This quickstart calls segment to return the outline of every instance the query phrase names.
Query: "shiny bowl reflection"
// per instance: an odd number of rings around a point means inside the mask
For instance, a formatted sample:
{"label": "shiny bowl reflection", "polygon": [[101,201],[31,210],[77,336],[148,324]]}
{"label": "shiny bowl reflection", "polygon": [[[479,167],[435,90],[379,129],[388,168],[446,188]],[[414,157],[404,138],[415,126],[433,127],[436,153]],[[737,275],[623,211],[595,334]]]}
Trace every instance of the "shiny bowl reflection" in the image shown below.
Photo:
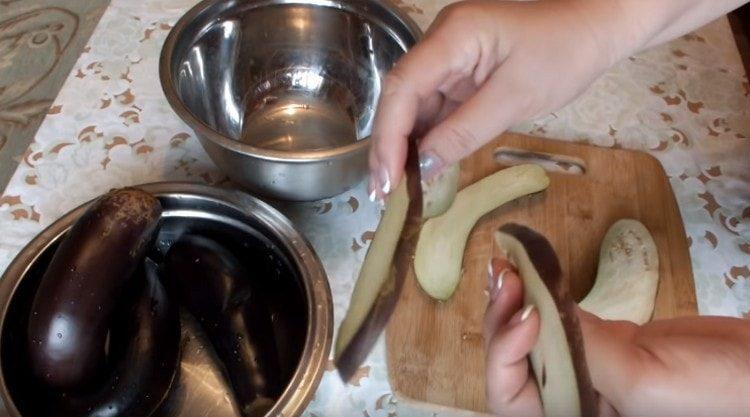
{"label": "shiny bowl reflection", "polygon": [[180,117],[194,129],[209,155],[235,182],[261,194],[289,200],[314,200],[343,192],[362,179],[366,171],[366,153],[375,110],[383,77],[401,55],[418,39],[420,32],[414,23],[390,4],[366,0],[273,0],[223,1],[209,0],[200,3],[181,18],[165,41],[160,64],[160,78],[168,101]]}

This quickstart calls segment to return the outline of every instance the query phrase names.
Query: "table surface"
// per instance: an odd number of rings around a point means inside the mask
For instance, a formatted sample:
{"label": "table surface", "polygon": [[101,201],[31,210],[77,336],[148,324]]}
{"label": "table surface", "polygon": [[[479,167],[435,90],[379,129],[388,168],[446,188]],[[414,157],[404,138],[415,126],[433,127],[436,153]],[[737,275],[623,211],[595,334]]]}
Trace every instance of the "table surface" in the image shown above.
{"label": "table surface", "polygon": [[[514,127],[514,131],[610,147],[620,147],[646,150],[662,162],[675,192],[689,240],[700,313],[750,317],[750,87],[726,17],[689,35],[621,62],[598,80],[582,97],[555,114]],[[191,130],[172,112],[161,91],[157,73],[160,48],[172,25],[196,0],[148,0],[140,2],[113,0],[73,69],[5,191],[0,196],[0,271],[4,270],[18,251],[46,226],[72,208],[112,188],[156,181],[195,181],[224,186],[228,182],[203,151]],[[336,326],[345,313],[353,284],[380,214],[380,207],[367,201],[364,183],[339,196],[310,204],[274,204],[290,217],[310,240],[324,263],[333,292]],[[451,410],[424,410],[397,403],[388,385],[382,338],[352,384],[343,384],[330,366],[305,416],[327,416],[454,415]],[[448,1],[425,0],[398,4],[424,28]]]}

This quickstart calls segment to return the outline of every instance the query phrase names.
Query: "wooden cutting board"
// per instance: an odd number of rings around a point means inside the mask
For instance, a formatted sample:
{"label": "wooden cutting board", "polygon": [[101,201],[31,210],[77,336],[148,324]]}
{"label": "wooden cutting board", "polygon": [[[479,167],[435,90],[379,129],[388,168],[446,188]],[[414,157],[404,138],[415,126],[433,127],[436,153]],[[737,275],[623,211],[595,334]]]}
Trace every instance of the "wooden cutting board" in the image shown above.
{"label": "wooden cutting board", "polygon": [[571,293],[579,300],[590,290],[597,267],[600,242],[609,226],[620,218],[633,218],[642,222],[652,234],[659,250],[660,278],[654,318],[663,318],[697,314],[696,299],[686,236],[676,201],[667,177],[659,162],[648,154],[628,150],[600,148],[514,134],[506,134],[462,162],[461,188],[513,163],[498,162],[533,156],[546,162],[552,183],[545,192],[510,203],[486,215],[475,227],[467,243],[463,264],[464,273],[456,292],[448,302],[440,303],[428,297],[419,287],[413,274],[407,279],[399,303],[386,330],[388,374],[393,391],[401,401],[425,403],[481,412],[485,410],[485,385],[482,322],[488,298],[484,293],[487,285],[486,269],[493,247],[492,232],[507,221],[525,224],[546,236],[556,250],[563,270],[570,279]]}

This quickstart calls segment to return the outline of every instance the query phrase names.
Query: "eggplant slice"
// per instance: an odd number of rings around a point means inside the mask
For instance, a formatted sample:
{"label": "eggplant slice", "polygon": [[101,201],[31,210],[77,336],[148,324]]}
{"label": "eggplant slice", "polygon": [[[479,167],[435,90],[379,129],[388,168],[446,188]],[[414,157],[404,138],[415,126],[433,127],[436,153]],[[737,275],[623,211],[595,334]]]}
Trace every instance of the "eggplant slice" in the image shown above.
{"label": "eggplant slice", "polygon": [[645,226],[637,220],[623,219],[614,223],[607,232],[601,244],[597,274],[593,287],[579,305],[583,309],[605,320],[626,320],[641,325],[651,320],[654,309],[659,280],[659,259],[657,247],[651,235]]}
{"label": "eggplant slice", "polygon": [[422,227],[415,252],[414,267],[417,280],[421,288],[431,297],[441,301],[446,301],[452,296],[460,282],[465,246],[472,230],[481,217],[502,205],[527,195],[543,191],[548,187],[550,180],[545,171],[539,166],[531,164],[524,164],[500,170],[468,186],[459,192],[450,206],[442,215],[427,220]]}
{"label": "eggplant slice", "polygon": [[598,417],[598,398],[591,381],[587,366],[581,329],[576,310],[576,304],[569,293],[567,279],[563,275],[556,253],[545,237],[527,227],[516,224],[505,224],[494,234],[497,246],[506,252],[509,260],[517,267],[524,286],[524,303],[535,305],[540,317],[539,338],[530,355],[532,366],[539,390],[546,417]]}
{"label": "eggplant slice", "polygon": [[407,275],[412,266],[413,257],[422,224],[423,196],[415,141],[410,141],[405,177],[388,199],[385,211],[366,255],[353,292],[347,313],[339,328],[335,348],[335,364],[343,381],[348,381],[366,358],[388,322],[394,310]]}

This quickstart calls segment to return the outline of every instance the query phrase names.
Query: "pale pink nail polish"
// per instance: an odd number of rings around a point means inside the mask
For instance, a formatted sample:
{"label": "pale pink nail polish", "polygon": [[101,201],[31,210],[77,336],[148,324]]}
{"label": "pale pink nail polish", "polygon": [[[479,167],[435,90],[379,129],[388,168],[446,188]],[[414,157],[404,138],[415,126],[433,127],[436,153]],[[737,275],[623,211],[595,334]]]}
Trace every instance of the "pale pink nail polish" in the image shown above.
{"label": "pale pink nail polish", "polygon": [[489,261],[487,270],[488,276],[488,289],[491,301],[494,301],[498,296],[502,288],[504,278],[508,270],[504,269],[498,273],[496,278],[492,264],[492,260]]}
{"label": "pale pink nail polish", "polygon": [[527,320],[535,309],[535,306],[532,304],[530,304],[525,306],[522,310],[515,314],[513,318],[511,319],[510,324],[516,325],[521,323]]}
{"label": "pale pink nail polish", "polygon": [[381,167],[379,176],[379,180],[381,185],[381,190],[383,195],[387,195],[391,190],[392,185],[390,179],[390,175],[385,167]]}
{"label": "pale pink nail polish", "polygon": [[419,161],[420,173],[423,181],[429,180],[435,177],[443,168],[444,164],[441,158],[436,154],[432,151],[428,150],[420,153]]}
{"label": "pale pink nail polish", "polygon": [[369,194],[368,193],[368,198],[371,202],[375,202],[376,201],[378,196],[377,191],[380,187],[378,180],[375,175],[372,173],[370,175],[368,188]]}

